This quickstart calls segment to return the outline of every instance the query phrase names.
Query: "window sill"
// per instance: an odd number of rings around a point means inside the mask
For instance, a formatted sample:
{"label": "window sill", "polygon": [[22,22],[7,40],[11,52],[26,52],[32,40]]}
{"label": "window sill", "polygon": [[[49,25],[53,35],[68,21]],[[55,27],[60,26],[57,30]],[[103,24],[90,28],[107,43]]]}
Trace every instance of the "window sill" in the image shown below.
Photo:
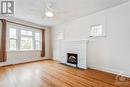
{"label": "window sill", "polygon": [[40,52],[42,50],[16,50],[12,51],[14,50],[10,51],[12,50],[6,52]]}
{"label": "window sill", "polygon": [[90,38],[101,37],[107,37],[104,35],[100,35],[102,36],[87,36]]}

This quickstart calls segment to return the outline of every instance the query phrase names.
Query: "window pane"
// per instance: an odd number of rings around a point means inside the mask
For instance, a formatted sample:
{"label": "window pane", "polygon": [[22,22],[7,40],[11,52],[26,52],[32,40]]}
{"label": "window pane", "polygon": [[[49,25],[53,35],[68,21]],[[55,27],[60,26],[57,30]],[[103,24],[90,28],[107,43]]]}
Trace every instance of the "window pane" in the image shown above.
{"label": "window pane", "polygon": [[39,40],[40,42],[40,34],[41,33],[37,32],[35,34],[35,40]]}
{"label": "window pane", "polygon": [[21,34],[24,35],[32,36],[32,31],[22,30],[21,29]]}
{"label": "window pane", "polygon": [[9,49],[12,50],[16,50],[16,40],[10,40],[10,42]]}
{"label": "window pane", "polygon": [[40,50],[41,44],[40,46],[40,41],[35,41],[35,46],[36,50]]}
{"label": "window pane", "polygon": [[9,38],[16,38],[16,29],[10,28],[9,33]]}
{"label": "window pane", "polygon": [[103,32],[102,29],[102,25],[93,25],[95,26],[91,26],[90,36],[102,36]]}
{"label": "window pane", "polygon": [[21,50],[32,50],[33,48],[33,43],[32,38],[28,37],[21,37]]}
{"label": "window pane", "polygon": [[97,32],[97,35],[101,36],[102,34],[102,29],[99,28]]}
{"label": "window pane", "polygon": [[41,49],[40,38],[40,32],[35,32],[35,48],[36,50],[40,50]]}

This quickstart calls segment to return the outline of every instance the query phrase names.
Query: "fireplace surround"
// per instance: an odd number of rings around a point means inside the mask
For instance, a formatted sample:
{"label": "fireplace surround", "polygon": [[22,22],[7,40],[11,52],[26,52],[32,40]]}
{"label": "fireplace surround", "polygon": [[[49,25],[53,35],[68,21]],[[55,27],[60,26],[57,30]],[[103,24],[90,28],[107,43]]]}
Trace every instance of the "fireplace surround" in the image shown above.
{"label": "fireplace surround", "polygon": [[[59,52],[60,56],[60,62],[67,65],[80,68],[85,69],[87,69],[87,50],[88,40],[64,40],[60,42],[60,54]],[[77,62],[73,62],[75,61],[75,57],[77,56]],[[70,57],[72,61],[68,61],[68,58]],[[72,55],[75,54],[77,55]]]}

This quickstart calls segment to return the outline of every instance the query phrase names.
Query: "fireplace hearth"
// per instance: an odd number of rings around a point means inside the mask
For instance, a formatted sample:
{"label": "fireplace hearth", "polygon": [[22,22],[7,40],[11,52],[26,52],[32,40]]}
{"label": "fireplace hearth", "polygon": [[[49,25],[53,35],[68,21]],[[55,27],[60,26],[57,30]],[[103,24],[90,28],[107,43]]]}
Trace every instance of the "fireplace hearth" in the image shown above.
{"label": "fireplace hearth", "polygon": [[77,68],[78,60],[78,54],[72,53],[67,53],[67,63],[74,64],[76,65]]}

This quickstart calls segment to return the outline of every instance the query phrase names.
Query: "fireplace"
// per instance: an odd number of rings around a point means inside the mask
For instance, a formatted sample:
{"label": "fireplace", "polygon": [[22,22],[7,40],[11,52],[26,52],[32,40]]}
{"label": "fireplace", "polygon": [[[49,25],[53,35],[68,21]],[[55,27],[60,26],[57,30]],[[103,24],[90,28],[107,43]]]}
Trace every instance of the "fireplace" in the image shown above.
{"label": "fireplace", "polygon": [[[87,48],[88,40],[71,40],[73,41],[69,40],[62,40],[60,43],[60,53],[59,54],[60,58],[60,62],[67,65],[74,67],[75,67],[77,64],[78,68],[87,69]],[[74,61],[70,61],[70,59],[74,59]]]}
{"label": "fireplace", "polygon": [[74,64],[76,65],[77,68],[78,60],[78,54],[72,53],[67,53],[67,63]]}

